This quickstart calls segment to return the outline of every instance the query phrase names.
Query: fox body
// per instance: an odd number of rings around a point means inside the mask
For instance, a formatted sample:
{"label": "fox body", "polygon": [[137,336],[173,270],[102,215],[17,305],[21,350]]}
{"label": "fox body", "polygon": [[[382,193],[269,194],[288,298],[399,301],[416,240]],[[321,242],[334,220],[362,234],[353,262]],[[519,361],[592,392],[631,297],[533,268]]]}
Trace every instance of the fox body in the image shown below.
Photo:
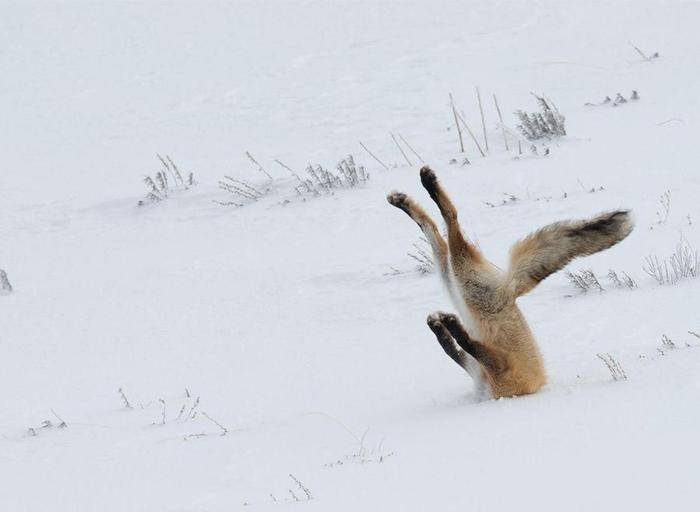
{"label": "fox body", "polygon": [[439,312],[428,315],[427,322],[445,352],[474,379],[478,393],[495,398],[534,393],[547,382],[541,354],[527,323],[516,303],[516,299],[531,290],[540,282],[569,263],[572,259],[602,251],[623,240],[634,229],[629,211],[621,210],[603,213],[591,219],[559,222],[548,225],[522,239],[511,248],[509,269],[503,273],[491,263],[462,235],[456,209],[430,168],[426,166],[420,170],[421,183],[438,206],[447,228],[447,241],[443,238],[435,223],[417,202],[403,193],[393,192],[387,198],[389,203],[405,212],[422,230],[432,248],[436,266],[459,315]]}

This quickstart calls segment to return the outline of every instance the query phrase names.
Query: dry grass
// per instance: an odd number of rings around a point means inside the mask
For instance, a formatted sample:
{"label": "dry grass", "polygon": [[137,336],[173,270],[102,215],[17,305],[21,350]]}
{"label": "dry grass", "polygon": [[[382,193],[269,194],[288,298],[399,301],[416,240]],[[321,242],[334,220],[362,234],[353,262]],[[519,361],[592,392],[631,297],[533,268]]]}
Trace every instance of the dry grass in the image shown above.
{"label": "dry grass", "polygon": [[682,238],[677,245],[675,250],[668,258],[660,259],[654,255],[647,256],[643,270],[659,284],[662,285],[675,284],[684,279],[695,278],[700,275],[700,257],[697,250]]}
{"label": "dry grass", "polygon": [[553,103],[542,97],[534,95],[540,107],[540,112],[528,113],[521,110],[516,111],[516,115],[520,121],[518,128],[525,138],[531,141],[543,139],[550,139],[566,135],[565,122],[565,117],[561,114]]}

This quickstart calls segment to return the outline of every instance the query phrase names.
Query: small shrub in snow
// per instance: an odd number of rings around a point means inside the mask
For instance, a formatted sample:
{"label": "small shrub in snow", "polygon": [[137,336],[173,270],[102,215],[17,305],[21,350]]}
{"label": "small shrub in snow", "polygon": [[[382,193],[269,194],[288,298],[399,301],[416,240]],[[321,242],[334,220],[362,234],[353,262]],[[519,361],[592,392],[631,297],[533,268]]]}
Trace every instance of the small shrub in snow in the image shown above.
{"label": "small shrub in snow", "polygon": [[607,276],[608,280],[612,283],[615,288],[624,288],[633,289],[638,287],[636,281],[632,278],[625,272],[621,272],[620,276],[615,270],[609,269]]}
{"label": "small shrub in snow", "polygon": [[669,349],[673,349],[677,347],[676,346],[675,344],[669,337],[664,334],[663,336],[662,334],[662,344],[665,348]]}
{"label": "small shrub in snow", "polygon": [[639,48],[635,45],[630,42],[628,43],[645,61],[649,62],[660,57],[659,53],[655,52],[649,56],[648,56]]}
{"label": "small shrub in snow", "polygon": [[425,238],[420,238],[425,247],[422,247],[416,243],[412,244],[416,252],[409,252],[407,255],[416,261],[416,270],[422,274],[428,274],[433,272],[435,267],[434,261],[429,248],[429,244]]}
{"label": "small shrub in snow", "polygon": [[179,190],[186,190],[197,183],[192,172],[186,173],[184,178],[177,166],[169,156],[164,157],[157,156],[162,165],[162,169],[157,171],[153,177],[147,175],[143,180],[147,190],[147,194],[143,199],[138,202],[138,206],[142,206],[153,203],[157,203],[167,198],[172,191]]}
{"label": "small shrub in snow", "polygon": [[[425,275],[434,272],[435,268],[435,263],[432,254],[432,250],[428,242],[425,238],[421,237],[418,243],[414,243],[412,244],[415,250],[407,253],[408,256],[416,262],[414,270],[420,274]],[[383,274],[386,275],[393,276],[407,274],[411,272],[411,270],[400,270],[393,266],[389,265],[390,271]]]}
{"label": "small shrub in snow", "polygon": [[[336,191],[357,188],[369,180],[370,176],[366,171],[364,167],[356,165],[353,157],[350,155],[338,163],[335,170],[331,171],[319,165],[309,165],[306,169],[306,175],[302,176],[281,161],[275,160],[278,164],[290,173],[299,183],[293,189],[297,196],[305,200],[310,197],[316,197],[324,195],[333,195]],[[270,177],[267,182],[261,185],[256,185],[228,176],[218,182],[220,188],[236,196],[236,201],[213,201],[224,206],[241,206],[257,201],[275,190],[275,181]],[[251,159],[266,176],[270,176],[264,168],[247,153]],[[292,200],[288,198],[281,200],[280,204],[289,204]]]}
{"label": "small shrub in snow", "polygon": [[639,100],[640,96],[636,90],[632,90],[628,100],[625,96],[618,92],[615,96],[614,101],[610,96],[606,96],[602,102],[598,103],[592,103],[588,102],[583,105],[591,107],[594,106],[608,106],[617,107],[624,104],[628,103],[629,100],[634,101]]}
{"label": "small shrub in snow", "polygon": [[[563,191],[562,195],[557,197],[550,195],[531,195],[529,191],[527,191],[526,196],[520,197],[508,192],[502,192],[503,198],[489,201],[483,201],[481,202],[490,208],[494,208],[516,204],[524,201],[547,202],[558,199],[561,200],[569,199],[570,195],[567,191]],[[582,189],[587,193],[598,193],[606,190],[604,186],[600,186],[588,188],[579,181]],[[536,153],[537,149],[533,144],[532,148]]]}
{"label": "small shrub in snow", "polygon": [[[296,477],[290,473],[289,476],[296,484],[299,489],[303,492],[307,501],[313,500],[313,496],[310,490]],[[290,488],[290,493],[295,499],[295,501],[302,501],[298,498]]]}
{"label": "small shrub in snow", "polygon": [[582,180],[577,179],[577,181],[583,191],[587,193],[595,193],[599,192],[606,191],[605,187],[601,185],[597,187],[594,186],[589,188],[580,181]]}
{"label": "small shrub in snow", "polygon": [[541,112],[529,113],[520,110],[516,111],[516,115],[520,121],[518,129],[528,140],[532,141],[539,140],[544,138],[549,139],[566,135],[565,122],[565,118],[551,101],[547,101],[545,98],[533,94],[537,100],[540,107]]}
{"label": "small shrub in snow", "polygon": [[643,270],[661,285],[671,284],[675,284],[681,280],[689,278],[694,278],[700,276],[700,258],[697,251],[684,240],[682,238],[669,258],[661,260],[653,254],[646,258]]}
{"label": "small shrub in snow", "polygon": [[[151,425],[161,427],[180,425],[181,426],[190,425],[194,426],[202,423],[201,418],[216,426],[218,436],[225,436],[231,431],[219,421],[206,412],[199,409],[200,403],[200,397],[193,399],[188,390],[185,388],[185,393],[181,403],[178,403],[179,411],[177,415],[168,415],[168,403],[162,398],[144,403],[137,403],[137,410],[150,411],[158,406],[158,419],[151,422]],[[193,433],[185,433],[181,434],[184,440],[214,436],[215,432],[209,431],[198,431]],[[134,410],[134,408],[127,397],[123,389],[119,387],[118,392],[125,409]],[[59,420],[61,419],[54,413]]]}
{"label": "small shrub in snow", "polygon": [[51,410],[52,414],[54,415],[59,422],[57,426],[59,428],[67,428],[68,426],[66,422],[52,409]]}
{"label": "small shrub in snow", "polygon": [[[601,283],[601,279],[590,269],[585,269],[580,271],[567,271],[565,274],[571,283],[581,292],[585,294],[592,290],[604,293],[605,289]],[[614,270],[610,269],[607,274],[607,278],[614,288],[623,289],[633,289],[637,288],[637,284],[635,280],[629,276],[625,271],[619,273]]]}
{"label": "small shrub in snow", "polygon": [[624,370],[618,361],[612,356],[608,353],[600,353],[596,356],[604,363],[608,369],[614,381],[624,380],[628,380],[626,374]]}
{"label": "small shrub in snow", "polygon": [[299,183],[294,190],[298,196],[306,197],[311,196],[315,197],[323,195],[332,195],[336,190],[356,188],[369,180],[370,176],[363,166],[357,166],[352,155],[340,161],[336,167],[337,172],[329,171],[318,164],[314,166],[310,164],[306,169],[306,177],[301,176],[286,165],[279,161],[278,162],[281,166],[290,172]]}
{"label": "small shrub in snow", "polygon": [[494,208],[514,204],[519,201],[519,197],[507,192],[502,193],[506,197],[500,200],[500,202],[496,202],[482,201],[487,207]]}
{"label": "small shrub in snow", "polygon": [[161,414],[161,422],[158,424],[165,425],[166,421],[166,402],[162,398],[158,400],[162,407]]}
{"label": "small shrub in snow", "polygon": [[366,464],[369,463],[383,463],[389,458],[395,455],[394,451],[389,452],[385,452],[381,442],[377,448],[367,448],[364,444],[364,436],[359,444],[358,449],[352,453],[344,456],[332,462],[323,465],[328,468],[337,467],[352,463]]}
{"label": "small shrub in snow", "polygon": [[6,272],[0,268],[0,295],[6,295],[12,292],[13,288],[8,279]]}
{"label": "small shrub in snow", "polygon": [[122,400],[125,409],[132,409],[132,407],[122,388],[118,388],[118,392]]}
{"label": "small shrub in snow", "polygon": [[456,159],[452,158],[449,162],[450,165],[458,165],[459,163],[460,167],[462,167],[466,165],[470,165],[471,163],[467,157],[464,157],[461,163]]}
{"label": "small shrub in snow", "polygon": [[270,181],[266,184],[256,187],[245,181],[236,179],[230,176],[224,176],[224,179],[218,182],[219,188],[228,192],[237,197],[236,201],[222,202],[218,203],[228,206],[235,206],[239,207],[251,202],[257,201],[270,193],[273,189]]}
{"label": "small shrub in snow", "polygon": [[295,188],[298,195],[306,195],[310,194],[314,196],[325,195],[331,195],[337,190],[354,188],[359,186],[369,180],[369,175],[362,166],[357,166],[351,155],[340,161],[336,168],[337,172],[330,171],[317,164],[316,166],[309,165],[306,169],[307,177],[302,179],[297,176],[301,184]]}
{"label": "small shrub in snow", "polygon": [[583,293],[587,293],[591,290],[595,290],[602,292],[605,290],[592,270],[589,269],[585,269],[577,272],[567,271],[566,275],[570,282]]}
{"label": "small shrub in snow", "polygon": [[[663,356],[669,351],[681,348],[688,348],[697,347],[697,345],[693,345],[687,341],[684,341],[682,346],[671,340],[671,338],[664,334],[663,334],[661,338],[661,346],[656,350]],[[692,330],[689,330],[688,333],[692,336],[700,339],[700,335]]]}
{"label": "small shrub in snow", "polygon": [[[272,493],[267,493],[273,503],[290,503],[307,502],[313,500],[314,496],[310,490],[301,480],[291,473],[287,474],[294,483],[297,489],[295,490],[291,488],[286,489],[290,497],[286,499],[279,499]],[[243,502],[243,506],[250,506],[252,503],[248,501]]]}
{"label": "small shrub in snow", "polygon": [[657,349],[660,354],[665,355],[666,350],[672,350],[676,348],[676,345],[667,335],[663,334],[661,339],[662,343],[661,347]]}
{"label": "small shrub in snow", "polygon": [[55,423],[48,419],[42,421],[39,427],[29,427],[27,430],[27,434],[32,437],[36,437],[41,430],[53,429],[54,428],[63,429],[68,427],[67,423],[51,408],[51,412],[55,417],[58,421],[58,423]]}
{"label": "small shrub in snow", "polygon": [[661,210],[656,212],[657,220],[657,224],[664,224],[667,222],[670,210],[671,200],[671,196],[670,191],[665,191],[659,198],[659,202],[661,206]]}

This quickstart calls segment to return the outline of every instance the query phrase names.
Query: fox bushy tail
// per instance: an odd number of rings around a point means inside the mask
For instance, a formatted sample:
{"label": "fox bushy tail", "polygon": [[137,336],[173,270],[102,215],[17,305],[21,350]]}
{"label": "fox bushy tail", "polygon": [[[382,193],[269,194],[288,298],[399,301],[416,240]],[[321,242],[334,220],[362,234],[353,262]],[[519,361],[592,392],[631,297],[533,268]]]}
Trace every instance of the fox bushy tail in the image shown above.
{"label": "fox bushy tail", "polygon": [[628,210],[618,210],[599,214],[593,218],[586,220],[563,221],[547,225],[514,244],[511,250],[509,276],[509,284],[513,287],[516,297],[525,294],[550,275],[561,269],[576,257],[590,255],[609,248],[626,238],[632,231],[634,223]]}

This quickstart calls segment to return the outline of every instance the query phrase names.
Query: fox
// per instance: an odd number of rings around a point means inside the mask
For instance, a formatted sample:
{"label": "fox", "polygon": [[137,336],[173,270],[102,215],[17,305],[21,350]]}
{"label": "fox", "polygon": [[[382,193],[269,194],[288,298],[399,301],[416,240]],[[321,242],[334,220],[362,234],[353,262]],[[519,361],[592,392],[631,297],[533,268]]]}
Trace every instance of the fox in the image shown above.
{"label": "fox", "polygon": [[546,373],[540,350],[516,300],[533,289],[546,278],[564,267],[575,258],[606,250],[626,238],[635,227],[629,209],[604,212],[585,220],[566,220],[546,225],[511,246],[509,267],[504,272],[486,259],[479,249],[463,235],[458,219],[457,210],[430,166],[420,168],[420,180],[431,199],[436,203],[446,226],[446,240],[439,231],[436,223],[415,200],[403,193],[394,191],[387,196],[388,203],[406,213],[418,226],[431,246],[437,271],[458,314],[437,311],[427,316],[427,324],[446,354],[469,374],[474,381],[477,395],[481,398],[499,398],[537,393],[546,383]]}

